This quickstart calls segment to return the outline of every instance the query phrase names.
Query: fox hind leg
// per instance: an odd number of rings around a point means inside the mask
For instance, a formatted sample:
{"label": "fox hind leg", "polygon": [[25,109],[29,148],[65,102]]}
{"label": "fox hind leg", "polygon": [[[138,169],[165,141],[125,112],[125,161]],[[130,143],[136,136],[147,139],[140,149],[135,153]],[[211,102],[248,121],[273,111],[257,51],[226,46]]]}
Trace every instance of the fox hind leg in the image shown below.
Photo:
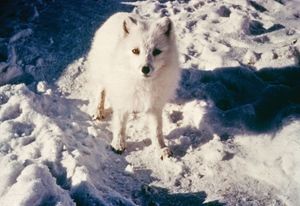
{"label": "fox hind leg", "polygon": [[95,115],[93,119],[96,120],[101,120],[105,119],[106,115],[105,114],[105,104],[106,92],[104,88],[101,92],[100,99],[100,101],[97,107],[96,115]]}

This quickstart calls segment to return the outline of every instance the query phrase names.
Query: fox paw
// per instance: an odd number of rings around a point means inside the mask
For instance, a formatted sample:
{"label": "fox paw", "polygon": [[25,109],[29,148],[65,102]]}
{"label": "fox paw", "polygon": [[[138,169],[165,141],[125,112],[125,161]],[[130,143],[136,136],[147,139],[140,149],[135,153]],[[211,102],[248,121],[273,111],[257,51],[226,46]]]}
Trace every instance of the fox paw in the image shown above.
{"label": "fox paw", "polygon": [[117,149],[115,148],[111,145],[110,147],[113,152],[120,155],[123,154],[124,150],[125,152],[125,148],[123,149]]}
{"label": "fox paw", "polygon": [[103,110],[99,111],[97,111],[96,114],[93,115],[92,119],[95,120],[99,120],[100,121],[105,119],[106,117],[107,116],[105,111]]}
{"label": "fox paw", "polygon": [[96,114],[98,115],[93,115],[92,118],[93,121],[99,120],[100,121],[105,119],[105,115],[103,113],[102,115]]}
{"label": "fox paw", "polygon": [[112,113],[112,109],[110,108],[104,110],[98,111],[92,116],[92,120],[94,121],[99,120],[97,121],[102,121],[108,118]]}
{"label": "fox paw", "polygon": [[163,160],[172,156],[173,155],[172,151],[167,147],[165,147],[161,149],[160,154],[160,159]]}
{"label": "fox paw", "polygon": [[111,145],[111,149],[114,153],[118,154],[122,154],[125,150],[125,142],[116,141],[112,141]]}

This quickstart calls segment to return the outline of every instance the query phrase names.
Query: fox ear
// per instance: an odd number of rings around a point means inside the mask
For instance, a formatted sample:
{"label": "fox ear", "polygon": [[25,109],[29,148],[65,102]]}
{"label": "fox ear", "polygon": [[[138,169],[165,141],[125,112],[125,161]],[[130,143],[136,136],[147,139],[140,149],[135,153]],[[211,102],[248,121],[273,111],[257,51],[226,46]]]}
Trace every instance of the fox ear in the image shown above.
{"label": "fox ear", "polygon": [[170,18],[166,17],[165,17],[161,20],[160,21],[159,26],[162,31],[164,34],[165,35],[168,37],[170,37],[171,34],[173,29],[172,26],[173,28],[173,24]]}
{"label": "fox ear", "polygon": [[134,18],[130,16],[128,16],[123,22],[123,30],[126,36],[127,35],[129,34],[132,27],[132,26],[137,25],[137,20]]}

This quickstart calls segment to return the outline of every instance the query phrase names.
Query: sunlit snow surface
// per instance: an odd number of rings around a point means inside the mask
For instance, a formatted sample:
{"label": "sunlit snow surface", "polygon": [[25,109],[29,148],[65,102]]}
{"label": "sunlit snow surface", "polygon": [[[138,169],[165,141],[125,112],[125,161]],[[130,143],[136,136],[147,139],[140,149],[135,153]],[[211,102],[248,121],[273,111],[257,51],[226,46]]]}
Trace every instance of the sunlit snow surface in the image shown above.
{"label": "sunlit snow surface", "polygon": [[[123,4],[116,0],[108,1],[85,0],[81,1],[20,1],[0,2],[0,196],[0,205],[57,205],[61,206],[76,205],[183,205],[300,205],[300,69],[299,65],[300,33],[300,2],[296,0],[261,0],[257,1],[235,0],[216,1],[212,0],[140,1]],[[135,13],[152,18],[168,16],[174,21],[179,47],[182,76],[176,99],[166,105],[164,112],[164,135],[175,157],[161,161],[155,154],[143,117],[132,118],[128,127],[128,146],[125,154],[117,155],[108,148],[112,137],[111,128],[111,115],[103,122],[91,121],[90,111],[96,103],[97,91],[87,84],[85,60],[95,30],[114,12],[131,10]]]}

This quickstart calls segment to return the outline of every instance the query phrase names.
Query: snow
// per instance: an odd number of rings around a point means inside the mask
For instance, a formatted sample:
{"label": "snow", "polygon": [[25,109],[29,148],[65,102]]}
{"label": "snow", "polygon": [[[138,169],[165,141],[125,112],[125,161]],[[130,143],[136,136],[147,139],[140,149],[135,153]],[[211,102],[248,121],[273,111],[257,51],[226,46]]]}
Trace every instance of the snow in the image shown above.
{"label": "snow", "polygon": [[[23,4],[21,0],[3,4],[0,8],[2,12],[0,34],[0,154],[0,205],[183,205],[201,205],[207,203],[214,205],[300,205],[300,105],[299,92],[300,80],[299,53],[300,45],[299,0],[283,1],[268,0],[250,1],[243,0],[169,1],[133,1],[122,4],[118,1],[103,2],[90,0],[66,2],[41,0]],[[168,15],[174,21],[178,39],[182,76],[176,99],[166,105],[163,115],[165,138],[174,154],[173,158],[161,160],[155,154],[143,116],[132,117],[128,126],[128,147],[124,154],[118,155],[111,151],[109,145],[112,138],[111,127],[111,115],[104,121],[93,121],[90,115],[97,103],[93,89],[88,83],[85,61],[93,33],[100,24],[116,11],[131,11],[154,18]],[[14,15],[10,14],[13,8],[18,8]],[[107,108],[108,115],[112,112]]]}
{"label": "snow", "polygon": [[[57,185],[54,179],[46,166],[30,165],[25,167],[22,171],[18,176],[15,183],[11,186],[9,190],[1,199],[2,204],[5,205],[47,205],[55,203],[57,205],[63,205],[67,206],[70,205],[74,205],[74,203],[70,197],[67,191],[64,190]],[[35,195],[37,191],[40,195]]]}

